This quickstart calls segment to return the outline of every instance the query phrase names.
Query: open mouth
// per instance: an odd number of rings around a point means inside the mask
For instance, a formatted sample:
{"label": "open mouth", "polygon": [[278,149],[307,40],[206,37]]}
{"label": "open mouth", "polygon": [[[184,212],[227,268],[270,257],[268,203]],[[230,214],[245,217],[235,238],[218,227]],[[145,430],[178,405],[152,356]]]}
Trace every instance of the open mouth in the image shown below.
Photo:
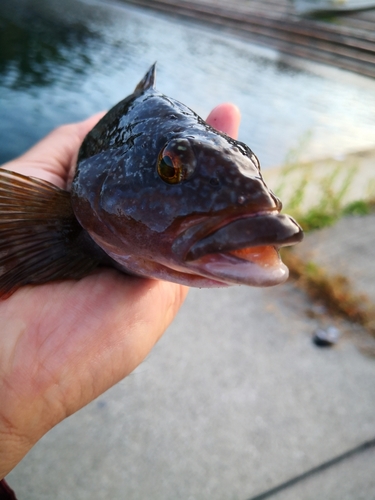
{"label": "open mouth", "polygon": [[185,259],[191,269],[200,274],[217,280],[223,283],[240,283],[255,286],[271,286],[285,281],[288,276],[288,270],[281,260],[279,254],[278,249],[283,246],[292,245],[301,241],[303,237],[303,232],[299,225],[289,216],[277,213],[265,213],[236,219],[226,224],[195,242],[188,251]]}

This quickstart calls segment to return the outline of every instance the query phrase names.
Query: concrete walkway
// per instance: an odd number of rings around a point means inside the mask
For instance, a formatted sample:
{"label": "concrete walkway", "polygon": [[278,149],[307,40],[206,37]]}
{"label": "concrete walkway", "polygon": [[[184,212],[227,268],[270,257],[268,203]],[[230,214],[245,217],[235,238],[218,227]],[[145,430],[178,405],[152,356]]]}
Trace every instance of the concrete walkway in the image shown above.
{"label": "concrete walkway", "polygon": [[[105,498],[135,500],[185,500],[274,498],[278,500],[324,499],[335,500],[375,500],[375,445],[277,493],[261,494],[375,437],[375,358],[370,356],[363,345],[373,345],[374,339],[358,326],[325,315],[325,320],[343,333],[336,347],[322,349],[313,344],[312,335],[321,324],[321,317],[313,312],[317,306],[291,283],[271,289],[236,287],[218,290],[192,290],[177,319],[147,359],[132,375],[49,433],[7,478],[21,499],[36,500],[97,500]],[[352,249],[353,219],[345,220],[327,232],[326,241],[336,241],[349,271],[352,264],[365,266],[364,271],[375,270],[371,259],[375,246],[374,216],[362,219],[371,237],[359,239],[357,248]],[[370,264],[360,257],[366,253],[370,256]],[[311,249],[317,240],[311,235]],[[367,288],[365,279],[361,286]]]}

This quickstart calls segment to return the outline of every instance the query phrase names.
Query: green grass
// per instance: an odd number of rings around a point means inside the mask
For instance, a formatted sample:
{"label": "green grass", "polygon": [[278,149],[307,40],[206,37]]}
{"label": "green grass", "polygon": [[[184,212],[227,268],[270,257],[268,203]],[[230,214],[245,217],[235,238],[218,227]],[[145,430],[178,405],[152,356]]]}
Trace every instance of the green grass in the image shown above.
{"label": "green grass", "polygon": [[[339,164],[335,166],[321,179],[312,181],[316,184],[317,195],[313,203],[306,204],[306,194],[313,177],[313,164],[308,168],[302,167],[298,159],[310,138],[310,134],[306,134],[300,141],[296,148],[290,151],[286,159],[281,178],[275,192],[284,201],[284,211],[293,216],[300,224],[305,231],[320,229],[332,225],[343,216],[352,215],[366,215],[375,209],[375,196],[369,196],[369,200],[359,200],[347,202],[345,198],[352,182],[357,173],[358,169],[356,165],[346,168],[347,172],[343,177],[343,166]],[[375,186],[369,183],[369,192],[375,193]],[[285,194],[292,184],[293,190],[289,196]]]}

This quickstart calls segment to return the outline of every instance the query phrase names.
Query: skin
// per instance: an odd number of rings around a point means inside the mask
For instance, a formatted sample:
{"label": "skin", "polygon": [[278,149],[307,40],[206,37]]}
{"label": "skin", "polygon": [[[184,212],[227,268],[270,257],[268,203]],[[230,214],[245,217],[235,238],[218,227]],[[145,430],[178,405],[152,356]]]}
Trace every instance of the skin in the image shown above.
{"label": "skin", "polygon": [[[102,269],[79,281],[70,280],[43,285],[23,287],[6,300],[0,302],[0,480],[11,471],[42,436],[61,421],[85,406],[134,370],[148,354],[175,316],[188,292],[186,287],[167,282],[129,277],[108,269]],[[82,122],[59,127],[22,156],[4,165],[6,169],[47,180],[63,188],[70,184],[79,147],[84,137],[104,114],[100,113]],[[240,120],[239,110],[231,104],[222,104],[212,111],[206,121],[236,139]]]}

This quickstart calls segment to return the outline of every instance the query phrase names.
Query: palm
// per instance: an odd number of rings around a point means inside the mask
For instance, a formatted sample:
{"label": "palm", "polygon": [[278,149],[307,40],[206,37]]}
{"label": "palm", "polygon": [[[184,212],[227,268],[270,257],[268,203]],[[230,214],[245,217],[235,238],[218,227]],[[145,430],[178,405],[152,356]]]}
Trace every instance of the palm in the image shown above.
{"label": "palm", "polygon": [[[5,439],[0,444],[0,478],[7,473],[42,435],[62,419],[79,409],[129,373],[142,361],[173,318],[186,295],[186,288],[172,283],[128,277],[111,270],[102,269],[79,281],[70,280],[32,287],[23,287],[8,299],[0,302],[0,314],[2,329],[0,339],[0,435],[6,428]],[[62,187],[66,186],[80,143],[98,119],[98,115],[84,122],[58,129],[27,153],[4,167],[24,174],[42,178]],[[209,117],[209,123],[235,136],[239,120],[236,109],[227,104],[217,108]],[[18,446],[14,446],[14,434],[18,440]]]}

